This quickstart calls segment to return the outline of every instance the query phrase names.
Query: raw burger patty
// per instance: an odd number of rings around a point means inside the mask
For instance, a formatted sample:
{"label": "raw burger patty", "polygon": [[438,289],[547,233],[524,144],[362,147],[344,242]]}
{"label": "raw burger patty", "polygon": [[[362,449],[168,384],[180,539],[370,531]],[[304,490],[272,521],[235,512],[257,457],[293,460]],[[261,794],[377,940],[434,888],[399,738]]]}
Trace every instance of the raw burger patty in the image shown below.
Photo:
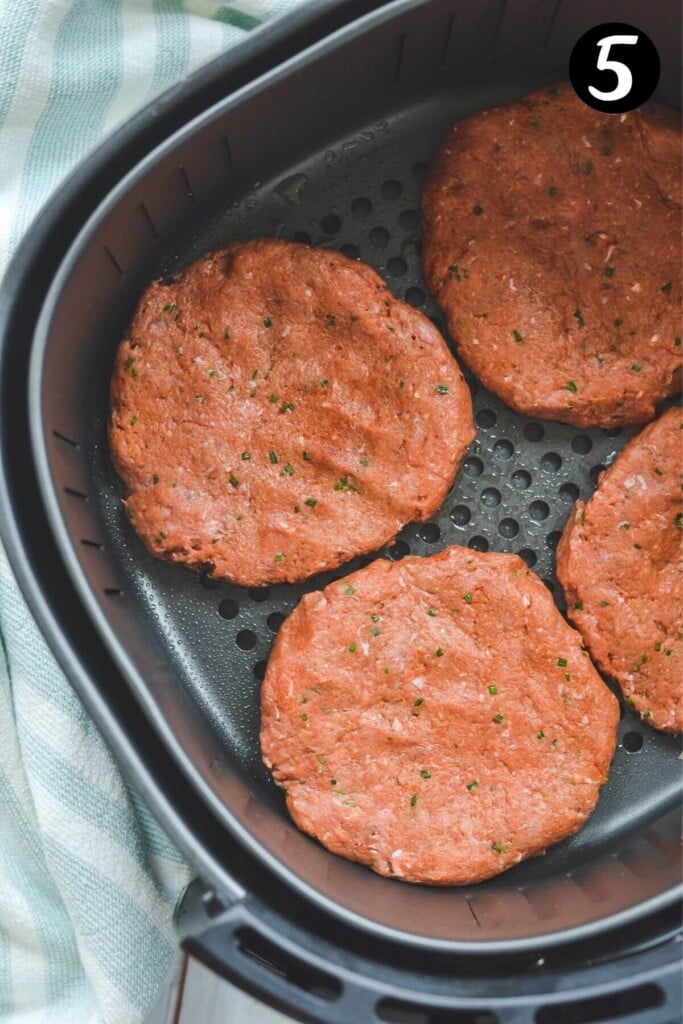
{"label": "raw burger patty", "polygon": [[683,504],[681,498],[681,456],[683,452],[683,412],[671,408],[630,441],[611,467],[601,476],[597,489],[586,505],[578,501],[565,528],[557,552],[557,573],[567,598],[569,614],[581,632],[593,658],[605,672],[617,680],[630,704],[653,727],[670,733],[683,730],[683,631],[683,586],[681,574],[681,537],[683,530]]}
{"label": "raw burger patty", "polygon": [[335,853],[365,863],[378,873],[414,882],[456,886],[485,880],[575,832],[592,812],[615,750],[619,706],[582,649],[580,636],[563,620],[546,588],[516,555],[482,554],[454,546],[430,558],[408,557],[397,563],[380,560],[321,591],[306,595],[280,629],[263,683],[261,744],[265,762],[286,792],[288,808],[297,825]]}
{"label": "raw burger patty", "polygon": [[452,127],[427,181],[423,198],[425,279],[443,309],[460,355],[484,384],[517,411],[583,426],[610,426],[647,421],[654,415],[655,405],[676,391],[680,378],[681,336],[681,133],[678,117],[654,103],[623,116],[596,113],[576,97],[570,85],[541,90],[510,106],[486,111]]}
{"label": "raw burger patty", "polygon": [[213,565],[213,574],[249,586],[302,579],[390,542],[405,522],[427,519],[441,505],[474,432],[470,393],[438,330],[425,316],[393,297],[375,271],[338,253],[272,240],[261,240],[212,253],[179,274],[169,286],[157,281],[145,291],[127,337],[120,346],[113,375],[110,444],[115,465],[127,488],[126,506],[134,527],[153,555],[193,567]]}

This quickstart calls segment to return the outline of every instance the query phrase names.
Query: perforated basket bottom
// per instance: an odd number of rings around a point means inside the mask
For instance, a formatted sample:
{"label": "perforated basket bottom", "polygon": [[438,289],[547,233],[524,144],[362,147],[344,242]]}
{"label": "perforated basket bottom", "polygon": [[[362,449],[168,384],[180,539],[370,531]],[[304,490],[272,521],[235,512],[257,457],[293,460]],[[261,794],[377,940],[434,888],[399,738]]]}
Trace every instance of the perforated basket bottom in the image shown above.
{"label": "perforated basket bottom", "polygon": [[[372,124],[337,146],[317,153],[278,182],[258,185],[244,203],[227,206],[172,248],[164,265],[149,272],[168,272],[231,240],[271,235],[338,249],[375,267],[395,294],[428,314],[444,330],[439,310],[428,295],[420,270],[420,189],[435,147],[453,118],[509,97],[491,92],[457,107],[451,98],[420,103],[387,121]],[[275,633],[303,593],[319,588],[372,559],[356,560],[337,572],[321,575],[302,585],[245,590],[156,561],[143,548],[122,513],[119,488],[102,444],[97,457],[98,498],[113,548],[119,551],[127,581],[145,605],[155,629],[187,691],[198,702],[226,747],[226,755],[249,775],[266,801],[286,814],[283,801],[261,761],[258,743],[260,686]],[[562,593],[554,577],[554,551],[574,500],[591,495],[601,469],[610,464],[633,430],[581,430],[557,423],[533,421],[515,414],[466,374],[475,403],[477,436],[441,510],[427,523],[405,527],[395,544],[376,555],[396,559],[410,553],[427,556],[455,543],[480,551],[516,552],[542,578],[563,609]],[[540,859],[520,866],[506,876],[518,882],[572,867],[657,816],[676,798],[678,779],[677,741],[644,727],[623,704],[618,747],[610,778],[594,815],[581,832]],[[518,83],[517,96],[526,89]]]}

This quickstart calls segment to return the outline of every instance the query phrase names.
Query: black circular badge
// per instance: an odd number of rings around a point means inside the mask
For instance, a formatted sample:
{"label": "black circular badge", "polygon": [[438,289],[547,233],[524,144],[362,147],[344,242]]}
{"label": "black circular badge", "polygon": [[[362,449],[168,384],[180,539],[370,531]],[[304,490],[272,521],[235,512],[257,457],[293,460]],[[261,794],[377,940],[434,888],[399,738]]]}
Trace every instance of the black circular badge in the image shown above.
{"label": "black circular badge", "polygon": [[579,38],[572,51],[569,63],[569,77],[578,96],[593,109],[606,113],[623,113],[634,109],[650,98],[658,83],[660,75],[660,61],[656,48],[648,36],[635,26],[623,23],[605,23],[592,28]]}

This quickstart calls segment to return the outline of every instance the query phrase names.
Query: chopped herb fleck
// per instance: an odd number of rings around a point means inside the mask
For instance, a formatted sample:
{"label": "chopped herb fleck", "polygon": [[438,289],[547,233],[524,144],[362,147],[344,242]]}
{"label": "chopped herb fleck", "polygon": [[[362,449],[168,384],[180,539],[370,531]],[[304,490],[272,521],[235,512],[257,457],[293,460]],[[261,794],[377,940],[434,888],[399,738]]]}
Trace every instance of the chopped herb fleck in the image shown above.
{"label": "chopped herb fleck", "polygon": [[659,652],[661,649],[662,645],[661,641],[657,641],[654,646],[655,651]]}
{"label": "chopped herb fleck", "polygon": [[441,384],[436,387],[436,393],[440,395],[444,395],[448,393],[450,389],[445,385]]}
{"label": "chopped herb fleck", "polygon": [[355,588],[351,585],[349,584],[344,587],[344,591],[343,591],[346,596],[351,596],[356,593],[355,592]]}
{"label": "chopped herb fleck", "polygon": [[292,476],[294,475],[294,471],[293,467],[289,464],[285,464],[283,468],[283,474],[287,475],[288,476]]}
{"label": "chopped herb fleck", "polygon": [[334,489],[338,491],[343,490],[348,487],[348,477],[341,477],[334,485]]}
{"label": "chopped herb fleck", "polygon": [[583,610],[583,603],[580,601],[575,601],[573,605],[574,610]]}
{"label": "chopped herb fleck", "polygon": [[280,397],[276,394],[274,393],[269,396],[269,403],[274,404],[278,402],[279,398]]}
{"label": "chopped herb fleck", "polygon": [[616,318],[613,320],[613,324],[615,328],[618,328],[622,326],[624,322],[622,318]]}
{"label": "chopped herb fleck", "polygon": [[466,789],[471,792],[471,791],[475,790],[478,786],[478,782],[475,780],[473,780],[466,785]]}
{"label": "chopped herb fleck", "polygon": [[230,334],[229,330],[225,330],[223,335],[223,339],[225,340],[229,340],[230,336]]}
{"label": "chopped herb fleck", "polygon": [[422,697],[418,697],[414,702],[414,707],[420,707],[423,703],[424,702],[424,698]]}
{"label": "chopped herb fleck", "polygon": [[157,473],[153,474],[153,482],[154,484],[158,484],[160,479],[158,475]]}
{"label": "chopped herb fleck", "polygon": [[629,521],[623,521],[618,524],[619,529],[629,529],[631,525]]}
{"label": "chopped herb fleck", "polygon": [[472,209],[472,213],[476,216],[480,216],[484,211],[483,207],[480,204],[476,204]]}
{"label": "chopped herb fleck", "polygon": [[370,631],[371,636],[376,637],[380,635],[380,630],[376,627],[372,627]]}
{"label": "chopped herb fleck", "polygon": [[493,718],[493,722],[497,724],[501,724],[503,722],[504,718],[502,714],[501,713],[497,713]]}
{"label": "chopped herb fleck", "polygon": [[666,294],[670,292],[672,288],[672,281],[668,281],[661,287],[661,291]]}
{"label": "chopped herb fleck", "polygon": [[615,268],[612,266],[607,266],[604,270],[604,276],[611,278],[614,276],[615,272]]}
{"label": "chopped herb fleck", "polygon": [[244,461],[249,461],[251,457],[249,452],[248,451],[244,451],[241,455],[241,459]]}
{"label": "chopped herb fleck", "polygon": [[663,472],[660,468],[656,467],[654,469],[654,473],[659,476],[663,476]]}
{"label": "chopped herb fleck", "polygon": [[303,461],[307,461],[308,462],[312,461],[312,457],[308,451],[304,450],[302,454],[302,457]]}
{"label": "chopped herb fleck", "polygon": [[380,621],[380,616],[377,614],[371,614],[370,619],[371,617],[371,621],[376,622]]}
{"label": "chopped herb fleck", "polygon": [[288,402],[284,402],[280,407],[280,413],[283,414],[293,412],[295,408],[293,404]]}
{"label": "chopped herb fleck", "polygon": [[336,319],[334,315],[328,314],[326,317],[325,325],[329,328],[336,326]]}
{"label": "chopped herb fleck", "polygon": [[127,515],[129,519],[133,519],[134,517],[134,513],[133,509],[128,506],[125,506],[126,512]]}
{"label": "chopped herb fleck", "polygon": [[352,313],[350,316],[350,320],[351,322],[355,322],[359,319],[357,315]]}
{"label": "chopped herb fleck", "polygon": [[436,658],[437,657],[442,657],[444,653],[442,648],[438,647],[435,651]]}
{"label": "chopped herb fleck", "polygon": [[133,426],[138,422],[138,417],[134,415],[130,417],[129,423],[132,427]]}
{"label": "chopped herb fleck", "polygon": [[263,320],[263,324],[266,328],[270,328],[272,325],[272,319],[269,317],[265,317]]}
{"label": "chopped herb fleck", "polygon": [[637,543],[634,543],[633,547],[637,550],[641,550],[643,546]]}
{"label": "chopped herb fleck", "polygon": [[437,617],[438,613],[434,608],[430,607],[427,610],[427,615],[431,617]]}
{"label": "chopped herb fleck", "polygon": [[364,457],[362,457],[359,461],[361,466],[367,467],[369,464],[368,459]]}
{"label": "chopped herb fleck", "polygon": [[164,312],[175,312],[177,308],[175,303],[170,303],[164,306]]}
{"label": "chopped herb fleck", "polygon": [[566,383],[566,388],[570,393],[575,394],[578,389],[575,381],[571,380]]}
{"label": "chopped herb fleck", "polygon": [[280,553],[276,553],[274,557],[274,561],[277,563],[284,561],[284,554]]}
{"label": "chopped herb fleck", "polygon": [[307,713],[302,713],[300,716],[301,720],[305,722],[306,721],[308,721],[308,717]]}
{"label": "chopped herb fleck", "polygon": [[675,516],[674,523],[675,527],[679,529],[683,529],[683,513],[679,513]]}
{"label": "chopped herb fleck", "polygon": [[601,600],[600,603],[600,607],[604,607],[602,608],[609,606],[609,602],[606,600]]}
{"label": "chopped herb fleck", "polygon": [[523,343],[523,336],[521,332],[517,329],[513,329],[512,333],[514,340],[518,343]]}
{"label": "chopped herb fleck", "polygon": [[431,778],[431,772],[428,770],[424,769],[420,771],[420,774],[423,779],[427,779]]}
{"label": "chopped herb fleck", "polygon": [[300,506],[297,504],[296,503],[293,507],[294,514],[295,513],[300,513]]}
{"label": "chopped herb fleck", "polygon": [[317,500],[314,498],[310,497],[305,500],[305,503],[308,507],[313,508],[317,505]]}
{"label": "chopped herb fleck", "polygon": [[541,730],[536,735],[537,740],[541,740],[545,739],[545,733]]}
{"label": "chopped herb fleck", "polygon": [[239,480],[234,474],[230,474],[229,478],[229,482],[231,486],[235,488],[239,486]]}
{"label": "chopped herb fleck", "polygon": [[632,366],[630,367],[631,371],[636,372],[640,372],[642,368],[643,367],[639,364],[635,363],[630,365]]}
{"label": "chopped herb fleck", "polygon": [[585,321],[582,314],[580,309],[577,307],[573,314],[577,321],[579,327],[582,328],[585,326]]}
{"label": "chopped herb fleck", "polygon": [[410,803],[411,807],[415,807],[417,803],[418,798],[418,794],[417,793],[413,793],[411,797]]}
{"label": "chopped herb fleck", "polygon": [[676,347],[680,347],[682,343],[682,340],[680,336],[678,336],[674,338],[674,343]]}
{"label": "chopped herb fleck", "polygon": [[556,196],[558,191],[557,187],[553,186],[550,186],[547,191],[547,192],[550,197],[554,197]]}
{"label": "chopped herb fleck", "polygon": [[609,156],[611,153],[611,146],[607,144],[603,144],[600,148],[601,155],[605,156]]}
{"label": "chopped herb fleck", "polygon": [[277,464],[278,462],[278,457],[277,455],[274,451],[270,451],[268,457],[269,457],[269,461],[273,464]]}
{"label": "chopped herb fleck", "polygon": [[473,600],[472,594],[470,593],[466,593],[463,597],[463,599],[466,603],[471,604]]}
{"label": "chopped herb fleck", "polygon": [[319,382],[321,388],[322,387],[326,387],[330,384],[329,383],[328,379],[324,379]]}
{"label": "chopped herb fleck", "polygon": [[506,847],[504,843],[499,842],[495,842],[491,844],[491,848],[495,853],[500,854],[504,853],[506,851]]}
{"label": "chopped herb fleck", "polygon": [[449,273],[459,282],[464,279],[468,279],[470,275],[468,269],[461,269],[458,265],[454,263],[448,267]]}
{"label": "chopped herb fleck", "polygon": [[352,653],[355,653],[357,649],[357,645],[355,643],[351,643],[348,647],[348,651]]}
{"label": "chopped herb fleck", "polygon": [[493,685],[489,685],[488,687],[488,691],[490,695],[497,695],[498,691],[497,686]]}
{"label": "chopped herb fleck", "polygon": [[165,532],[161,532],[156,536],[155,540],[155,544],[160,545],[165,540],[167,536]]}
{"label": "chopped herb fleck", "polygon": [[557,665],[560,667],[567,667],[568,662],[566,658],[561,657],[557,659]]}

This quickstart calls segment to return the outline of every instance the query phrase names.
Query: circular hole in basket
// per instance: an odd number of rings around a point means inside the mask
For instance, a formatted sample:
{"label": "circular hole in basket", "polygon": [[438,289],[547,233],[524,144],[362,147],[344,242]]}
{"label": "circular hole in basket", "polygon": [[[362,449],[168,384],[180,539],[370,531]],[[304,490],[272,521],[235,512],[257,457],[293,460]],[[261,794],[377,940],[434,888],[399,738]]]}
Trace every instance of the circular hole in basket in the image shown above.
{"label": "circular hole in basket", "polygon": [[466,459],[463,465],[463,472],[468,476],[474,478],[481,476],[484,469],[483,461],[477,457],[471,457]]}
{"label": "circular hole in basket", "polygon": [[508,517],[501,520],[498,526],[498,531],[501,536],[507,539],[513,539],[519,532],[519,526],[515,519]]}
{"label": "circular hole in basket", "polygon": [[478,535],[471,538],[468,542],[468,547],[473,550],[480,552],[487,552],[489,548],[489,542],[485,537]]}
{"label": "circular hole in basket", "polygon": [[545,520],[549,514],[549,506],[544,501],[538,500],[531,503],[529,507],[529,514],[532,519],[537,522]]}
{"label": "circular hole in basket", "polygon": [[642,747],[644,743],[644,737],[638,732],[634,731],[630,731],[625,733],[622,739],[622,747],[629,753],[638,752]]}
{"label": "circular hole in basket", "polygon": [[579,489],[574,483],[569,482],[562,485],[559,489],[559,497],[565,502],[572,504],[579,498]]}
{"label": "circular hole in basket", "polygon": [[396,561],[401,559],[410,553],[409,545],[403,541],[397,541],[394,545],[387,550],[387,555],[390,560]]}
{"label": "circular hole in basket", "polygon": [[518,552],[519,557],[524,561],[528,568],[533,568],[537,561],[537,556],[535,552],[531,549],[523,549]]}
{"label": "circular hole in basket", "polygon": [[292,238],[293,241],[305,244],[311,244],[311,236],[307,233],[303,231],[294,231]]}
{"label": "circular hole in basket", "polygon": [[470,509],[466,506],[461,504],[454,507],[450,513],[450,517],[455,526],[464,527],[470,522],[471,516]]}
{"label": "circular hole in basket", "polygon": [[481,494],[481,500],[482,504],[489,508],[495,508],[500,504],[501,498],[501,493],[495,488],[491,487],[483,490]]}
{"label": "circular hole in basket", "polygon": [[366,217],[372,212],[372,202],[366,197],[360,196],[353,199],[351,205],[351,211],[354,217]]}
{"label": "circular hole in basket", "polygon": [[517,490],[522,491],[527,489],[530,487],[532,480],[530,473],[524,470],[517,470],[512,474],[510,479],[512,484]]}
{"label": "circular hole in basket", "polygon": [[396,277],[404,276],[407,272],[407,263],[400,257],[391,257],[387,264],[387,269],[390,275]]}
{"label": "circular hole in basket", "polygon": [[524,437],[531,442],[537,442],[543,439],[545,433],[544,428],[540,423],[535,422],[531,422],[526,424],[523,431]]}
{"label": "circular hole in basket", "polygon": [[421,539],[426,543],[432,544],[437,542],[441,536],[441,531],[437,524],[431,523],[426,523],[419,529],[418,533]]}
{"label": "circular hole in basket", "polygon": [[286,616],[283,612],[275,611],[268,615],[266,622],[268,628],[271,632],[276,633],[280,627]]}
{"label": "circular hole in basket", "polygon": [[[425,292],[421,288],[414,286],[406,290],[404,297],[407,302],[415,307],[420,307],[424,302],[426,298]],[[437,328],[441,329],[440,324],[436,324]]]}
{"label": "circular hole in basket", "polygon": [[572,439],[571,446],[573,451],[578,454],[586,454],[591,451],[593,444],[591,438],[585,435],[578,435]]}
{"label": "circular hole in basket", "polygon": [[403,191],[403,186],[397,179],[388,179],[381,185],[381,191],[383,198],[390,200],[394,200],[400,197]]}
{"label": "circular hole in basket", "polygon": [[338,234],[341,228],[342,223],[340,218],[337,214],[329,213],[322,218],[321,223],[322,230],[327,234],[331,236]]}
{"label": "circular hole in basket", "polygon": [[589,476],[591,481],[594,485],[598,485],[598,479],[600,475],[606,468],[602,463],[591,468]]}
{"label": "circular hole in basket", "polygon": [[258,682],[262,682],[265,676],[267,665],[267,661],[262,660],[254,664],[253,669],[253,673]]}
{"label": "circular hole in basket", "polygon": [[232,620],[239,614],[239,606],[236,601],[230,599],[226,599],[221,601],[218,607],[218,612],[221,617],[227,620]]}
{"label": "circular hole in basket", "polygon": [[541,468],[546,472],[553,473],[558,471],[562,465],[562,460],[558,453],[552,452],[548,452],[541,458]]}
{"label": "circular hole in basket", "polygon": [[381,249],[386,247],[389,241],[389,233],[383,226],[377,226],[372,228],[369,234],[370,243],[375,247]]}
{"label": "circular hole in basket", "polygon": [[200,584],[207,589],[215,589],[219,587],[221,581],[211,576],[212,568],[205,568],[200,574]]}
{"label": "circular hole in basket", "polygon": [[489,409],[483,409],[476,413],[475,421],[478,426],[483,429],[489,429],[496,425],[497,418],[495,412]]}
{"label": "circular hole in basket", "polygon": [[561,536],[561,531],[553,531],[546,536],[546,544],[551,550],[555,550],[560,540]]}
{"label": "circular hole in basket", "polygon": [[235,639],[236,644],[241,650],[246,651],[252,650],[256,646],[257,640],[256,634],[251,630],[246,629],[240,631],[237,635]]}
{"label": "circular hole in basket", "polygon": [[418,226],[419,222],[419,214],[414,210],[405,210],[400,213],[399,220],[400,226],[405,230],[411,230]]}
{"label": "circular hole in basket", "polygon": [[268,587],[262,587],[258,588],[251,588],[248,592],[250,599],[258,603],[264,602],[268,600],[270,596],[270,591]]}
{"label": "circular hole in basket", "polygon": [[429,169],[429,164],[422,162],[418,162],[413,165],[412,170],[413,175],[420,183],[424,179]]}
{"label": "circular hole in basket", "polygon": [[514,447],[512,443],[504,438],[496,442],[493,447],[493,453],[494,457],[500,460],[506,461],[510,459],[514,452]]}
{"label": "circular hole in basket", "polygon": [[360,256],[360,251],[356,245],[350,244],[345,244],[340,248],[341,253],[351,259],[358,259]]}

